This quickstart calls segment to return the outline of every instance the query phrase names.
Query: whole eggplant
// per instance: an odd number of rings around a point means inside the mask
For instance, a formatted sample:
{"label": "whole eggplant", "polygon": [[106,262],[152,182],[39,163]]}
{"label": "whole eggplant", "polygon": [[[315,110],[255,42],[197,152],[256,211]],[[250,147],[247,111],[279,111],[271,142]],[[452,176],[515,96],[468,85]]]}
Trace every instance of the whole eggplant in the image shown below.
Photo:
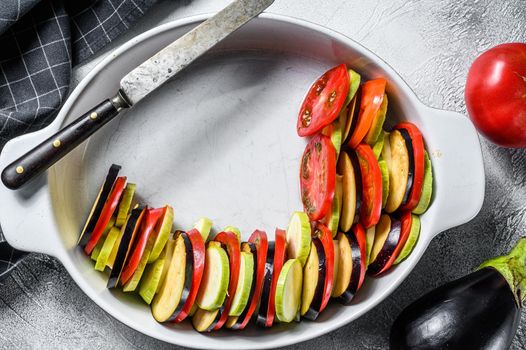
{"label": "whole eggplant", "polygon": [[522,238],[508,255],[491,259],[482,264],[475,272],[437,288],[414,302],[402,311],[393,324],[390,335],[390,349],[430,349],[489,350],[508,349],[515,335],[520,319],[521,306],[525,297],[521,292],[526,286],[526,238]]}

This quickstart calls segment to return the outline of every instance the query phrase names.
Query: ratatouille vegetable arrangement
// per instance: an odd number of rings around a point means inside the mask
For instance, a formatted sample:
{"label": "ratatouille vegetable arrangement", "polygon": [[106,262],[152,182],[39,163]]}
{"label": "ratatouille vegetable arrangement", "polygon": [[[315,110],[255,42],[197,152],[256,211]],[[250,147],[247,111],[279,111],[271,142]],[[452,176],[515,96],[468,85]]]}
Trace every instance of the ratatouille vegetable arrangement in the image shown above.
{"label": "ratatouille vegetable arrangement", "polygon": [[312,85],[300,109],[297,122],[297,132],[300,137],[309,137],[299,168],[301,199],[305,210],[293,212],[286,230],[276,229],[273,241],[264,231],[255,230],[246,241],[241,242],[241,232],[231,225],[212,236],[212,221],[202,217],[192,228],[174,229],[174,209],[169,205],[159,208],[152,208],[137,200],[135,184],[127,183],[126,176],[119,176],[120,166],[112,165],[92,208],[78,242],[86,254],[94,260],[96,271],[109,271],[108,288],[121,288],[125,292],[137,292],[150,307],[153,317],[159,322],[180,322],[190,318],[195,330],[202,332],[226,328],[236,330],[245,328],[252,318],[258,326],[269,327],[276,322],[286,323],[303,318],[315,320],[333,298],[343,304],[350,304],[367,276],[378,277],[408,257],[417,243],[420,231],[420,215],[426,211],[432,199],[433,179],[431,161],[425,148],[422,134],[414,124],[403,122],[386,131],[383,126],[388,114],[387,80],[379,78],[363,82],[359,74],[342,64],[327,71]]}

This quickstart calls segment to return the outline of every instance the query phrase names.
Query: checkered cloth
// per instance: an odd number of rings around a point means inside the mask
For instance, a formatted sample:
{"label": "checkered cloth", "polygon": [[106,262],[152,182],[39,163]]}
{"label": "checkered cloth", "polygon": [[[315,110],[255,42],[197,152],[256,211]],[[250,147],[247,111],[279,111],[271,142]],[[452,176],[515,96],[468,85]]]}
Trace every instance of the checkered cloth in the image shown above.
{"label": "checkered cloth", "polygon": [[[72,67],[96,52],[123,32],[157,0],[0,0],[0,151],[8,140],[16,136],[42,128],[50,124],[68,94]],[[0,227],[0,276],[11,269],[24,254],[14,250],[4,241]]]}

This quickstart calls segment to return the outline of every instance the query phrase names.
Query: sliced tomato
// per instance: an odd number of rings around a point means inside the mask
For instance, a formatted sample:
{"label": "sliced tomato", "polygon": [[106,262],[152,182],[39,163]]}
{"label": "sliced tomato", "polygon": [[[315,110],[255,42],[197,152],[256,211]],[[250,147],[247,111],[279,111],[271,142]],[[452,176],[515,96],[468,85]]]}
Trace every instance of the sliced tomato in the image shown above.
{"label": "sliced tomato", "polygon": [[379,275],[389,270],[400,253],[408,239],[411,229],[412,221],[412,217],[411,212],[405,212],[400,219],[401,224],[400,235],[399,240],[392,254],[387,262],[381,270],[375,276]]}
{"label": "sliced tomato", "polygon": [[234,233],[222,231],[215,236],[214,240],[225,245],[229,258],[230,274],[227,298],[224,305],[224,309],[221,311],[221,315],[217,323],[213,328],[213,330],[218,330],[223,326],[227,319],[228,315],[237,287],[239,277],[240,265],[240,243],[237,237]]}
{"label": "sliced tomato", "polygon": [[356,153],[358,158],[362,181],[362,194],[363,202],[360,211],[360,221],[365,228],[369,228],[377,224],[380,218],[382,206],[382,178],[381,171],[374,153],[369,145],[362,143],[356,149]]}
{"label": "sliced tomato", "polygon": [[387,82],[384,78],[380,78],[368,81],[362,85],[361,90],[362,91],[360,105],[360,109],[354,130],[347,145],[352,148],[356,148],[364,138],[371,127],[372,123],[380,108],[385,94],[385,90]]}
{"label": "sliced tomato", "polygon": [[360,277],[358,283],[357,290],[361,288],[364,280],[367,268],[367,257],[366,244],[367,246],[366,239],[366,235],[365,231],[363,227],[359,222],[352,226],[352,231],[360,250]]}
{"label": "sliced tomato", "polygon": [[130,257],[127,261],[120,278],[122,285],[126,284],[136,270],[144,253],[148,241],[159,219],[162,215],[164,211],[164,208],[152,209],[147,209],[145,217],[142,223],[141,231],[137,239],[133,242],[133,246]]}
{"label": "sliced tomato", "polygon": [[[267,312],[266,327],[271,327],[275,316],[275,296],[276,288],[279,276],[282,268],[285,261],[286,243],[286,231],[281,229],[276,229],[275,234],[275,245],[274,258],[272,279],[271,288],[269,295],[268,308]],[[330,237],[330,230],[329,235]],[[331,243],[332,245],[332,238]]]}
{"label": "sliced tomato", "polygon": [[421,196],[424,179],[424,150],[425,152],[423,137],[419,129],[413,124],[406,121],[395,126],[395,129],[403,129],[407,131],[410,137],[413,148],[414,168],[412,188],[406,203],[402,203],[401,210],[406,211],[412,211],[417,206]]}
{"label": "sliced tomato", "polygon": [[303,154],[300,169],[300,178],[301,194],[304,210],[313,222],[322,218],[331,210],[336,184],[336,151],[329,137],[319,134],[310,140]]}
{"label": "sliced tomato", "polygon": [[192,229],[186,233],[192,245],[193,265],[193,272],[191,288],[185,304],[180,312],[175,319],[174,322],[178,323],[184,320],[188,315],[195,301],[203,275],[205,263],[205,244],[200,232],[196,229]]}
{"label": "sliced tomato", "polygon": [[111,192],[107,200],[104,204],[103,208],[91,235],[84,249],[85,253],[88,255],[90,255],[97,244],[105,228],[110,220],[118,205],[124,189],[126,182],[126,177],[118,177],[115,181]]}
{"label": "sliced tomato", "polygon": [[345,64],[341,64],[331,69],[322,75],[310,88],[303,102],[298,116],[297,127],[298,136],[312,136],[329,124],[337,118],[348,96],[350,86],[349,75]]}
{"label": "sliced tomato", "polygon": [[324,249],[325,255],[325,261],[326,269],[325,273],[324,290],[320,308],[319,312],[323,311],[327,305],[329,300],[331,296],[332,291],[334,282],[334,244],[332,238],[332,232],[322,223],[318,222],[314,228],[313,235],[318,237],[322,243]]}
{"label": "sliced tomato", "polygon": [[263,286],[265,271],[265,266],[267,257],[268,241],[265,231],[255,230],[249,238],[248,242],[255,244],[257,250],[256,257],[256,273],[254,287],[255,289],[249,304],[240,316],[238,323],[236,323],[233,328],[237,330],[244,329],[250,320],[258,305],[261,297]]}

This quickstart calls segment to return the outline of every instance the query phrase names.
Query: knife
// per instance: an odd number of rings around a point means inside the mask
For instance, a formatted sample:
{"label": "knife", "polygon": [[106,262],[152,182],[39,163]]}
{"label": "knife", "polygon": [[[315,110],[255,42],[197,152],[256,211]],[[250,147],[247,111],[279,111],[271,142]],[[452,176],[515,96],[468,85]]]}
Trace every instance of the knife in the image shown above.
{"label": "knife", "polygon": [[1,179],[5,186],[10,189],[18,189],[34,177],[42,173],[115,117],[122,111],[131,108],[150,93],[155,90],[229,35],[245,24],[272,4],[275,0],[237,0],[181,37],[161,50],[123,77],[120,83],[120,88],[115,96],[102,102],[64,128],[41,143],[6,167],[2,172]]}

